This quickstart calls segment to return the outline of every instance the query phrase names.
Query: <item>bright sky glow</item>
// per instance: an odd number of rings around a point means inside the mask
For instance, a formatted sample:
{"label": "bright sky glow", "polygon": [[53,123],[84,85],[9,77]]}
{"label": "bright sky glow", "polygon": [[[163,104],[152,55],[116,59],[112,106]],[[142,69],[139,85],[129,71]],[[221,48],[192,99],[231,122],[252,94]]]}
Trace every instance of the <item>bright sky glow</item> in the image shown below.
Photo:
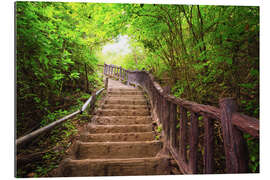
{"label": "bright sky glow", "polygon": [[119,38],[117,42],[108,44],[103,47],[102,52],[104,54],[109,53],[107,52],[112,52],[121,53],[123,55],[130,53],[131,51],[129,47],[130,47],[128,41],[129,43],[129,37],[126,35],[122,36],[119,36]]}

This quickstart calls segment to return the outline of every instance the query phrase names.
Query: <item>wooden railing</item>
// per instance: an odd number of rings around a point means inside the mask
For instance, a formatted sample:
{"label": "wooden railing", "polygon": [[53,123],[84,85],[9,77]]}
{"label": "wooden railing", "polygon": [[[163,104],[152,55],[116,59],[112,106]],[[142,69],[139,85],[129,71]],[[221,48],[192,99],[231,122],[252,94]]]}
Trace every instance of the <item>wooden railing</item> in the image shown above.
{"label": "wooden railing", "polygon": [[[223,144],[221,151],[224,151],[226,162],[226,173],[243,173],[248,172],[248,152],[245,140],[242,133],[247,133],[256,138],[259,138],[259,123],[258,119],[238,113],[236,104],[233,98],[224,98],[219,100],[219,108],[207,105],[200,104],[175,97],[169,94],[169,90],[161,87],[158,83],[154,81],[154,77],[146,71],[130,71],[117,66],[104,64],[104,74],[116,78],[126,81],[127,84],[134,84],[142,87],[149,97],[152,109],[152,118],[162,124],[164,139],[164,147],[172,156],[176,161],[181,171],[185,174],[205,173],[206,174],[215,173],[215,162],[214,157],[215,151],[218,147],[214,141],[215,137],[218,132],[214,132],[218,127],[213,128],[216,123],[220,124]],[[198,169],[198,156],[202,157],[202,168]]]}
{"label": "wooden railing", "polygon": [[103,88],[93,93],[91,97],[87,100],[81,108],[81,109],[78,110],[60,119],[53,122],[48,125],[34,131],[24,136],[17,139],[16,140],[16,146],[18,147],[26,145],[29,142],[35,138],[50,131],[57,126],[61,124],[67,120],[84,111],[85,111],[88,106],[91,106],[88,108],[92,108],[96,100],[96,96],[97,96],[105,89]]}

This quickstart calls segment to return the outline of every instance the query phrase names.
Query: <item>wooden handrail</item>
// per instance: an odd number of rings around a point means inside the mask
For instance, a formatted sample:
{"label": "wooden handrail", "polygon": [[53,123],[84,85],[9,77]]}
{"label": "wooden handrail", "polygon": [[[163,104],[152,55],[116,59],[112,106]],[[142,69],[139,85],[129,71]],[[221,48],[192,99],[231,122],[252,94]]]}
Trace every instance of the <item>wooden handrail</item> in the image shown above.
{"label": "wooden handrail", "polygon": [[66,121],[66,120],[71,118],[78,114],[84,112],[87,107],[90,104],[88,103],[93,104],[95,100],[95,98],[94,97],[100,94],[104,89],[105,88],[102,88],[91,96],[84,104],[81,109],[74,112],[60,119],[53,122],[48,125],[34,131],[24,136],[17,139],[16,142],[16,147],[24,145],[40,135],[50,131],[51,130],[57,126],[61,124]]}
{"label": "wooden handrail", "polygon": [[101,89],[94,93],[95,94],[91,96],[85,103],[82,107],[80,111],[82,114],[83,110],[84,112],[85,110],[89,104],[93,99],[93,97],[98,95],[105,89],[103,88]]}
{"label": "wooden handrail", "polygon": [[[153,83],[153,85],[159,93],[162,96],[167,100],[175,104],[182,106],[188,110],[192,111],[193,112],[207,116],[210,118],[220,120],[220,109],[217,108],[213,106],[205,105],[179,98],[176,97],[168,94],[164,94],[163,88],[156,82],[155,83],[154,78],[152,75],[145,71],[135,71],[125,70],[126,72],[131,73],[143,73],[147,74]],[[251,117],[245,115],[237,112],[236,112],[234,113],[233,114],[233,118],[232,123],[240,129],[245,132],[255,137],[259,137],[259,123],[258,119]],[[128,84],[132,83],[131,80]],[[105,66],[109,66],[111,65],[107,65]]]}
{"label": "wooden handrail", "polygon": [[[214,128],[213,123],[217,120],[221,123],[221,127],[223,134],[224,144],[224,148],[226,156],[226,165],[227,173],[236,173],[247,172],[247,165],[242,162],[247,162],[247,157],[244,155],[247,150],[242,133],[243,132],[247,133],[258,139],[259,137],[259,120],[245,115],[235,111],[236,110],[230,111],[230,105],[225,105],[221,103],[219,108],[213,106],[205,105],[175,97],[171,95],[161,87],[158,83],[154,81],[154,77],[149,73],[145,71],[132,71],[124,69],[118,66],[105,64],[103,74],[126,81],[127,85],[132,84],[141,86],[149,96],[152,109],[152,117],[160,123],[162,123],[165,142],[164,145],[171,152],[172,156],[176,161],[182,172],[186,174],[198,173],[197,164],[198,142],[199,131],[198,133],[198,125],[199,117],[202,117],[204,128],[204,145],[203,164],[204,166],[203,173],[214,173],[214,132],[213,134]],[[176,121],[180,121],[180,139],[178,145],[176,145],[177,138],[176,131]],[[189,157],[187,157],[187,145],[189,145]],[[220,102],[225,102],[228,98],[220,99]],[[232,152],[236,148],[240,150],[233,152],[237,155],[232,155]],[[188,111],[191,115],[186,115]],[[180,117],[176,115],[180,113]],[[190,123],[186,123],[189,119]],[[190,133],[188,137],[186,134]],[[224,113],[228,111],[229,113]]]}

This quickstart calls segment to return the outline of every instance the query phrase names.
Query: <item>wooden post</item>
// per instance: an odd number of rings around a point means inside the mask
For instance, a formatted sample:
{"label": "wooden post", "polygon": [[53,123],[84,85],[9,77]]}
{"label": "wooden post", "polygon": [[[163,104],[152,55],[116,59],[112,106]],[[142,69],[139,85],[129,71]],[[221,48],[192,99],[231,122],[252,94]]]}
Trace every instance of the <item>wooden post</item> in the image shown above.
{"label": "wooden post", "polygon": [[118,70],[118,79],[121,83],[120,69],[121,70],[119,65]]}
{"label": "wooden post", "polygon": [[159,120],[160,121],[162,125],[162,129],[164,129],[163,119],[161,115],[162,115],[162,109],[161,96],[158,91],[157,95],[158,94],[157,102],[158,104],[157,105],[158,109],[157,107],[158,113],[157,112]]}
{"label": "wooden post", "polygon": [[157,90],[153,87],[154,95],[153,94],[154,99],[154,103],[155,115],[156,121],[157,119],[159,123],[160,121],[158,115],[158,94]]}
{"label": "wooden post", "polygon": [[186,148],[187,142],[186,138],[187,136],[187,113],[186,109],[181,106],[180,107],[180,131],[179,129],[180,134],[179,151],[181,157],[183,158],[184,162],[187,162]]}
{"label": "wooden post", "polygon": [[120,72],[120,67],[118,65],[117,70],[117,76],[120,80],[120,73],[119,70]]}
{"label": "wooden post", "polygon": [[209,117],[203,116],[204,124],[204,174],[210,174],[214,173],[214,131],[213,120],[208,118]]}
{"label": "wooden post", "polygon": [[122,67],[120,65],[120,72],[119,76],[121,77],[119,79],[121,82],[122,78]]}
{"label": "wooden post", "polygon": [[108,77],[106,77],[105,82],[105,88],[107,91],[108,85]]}
{"label": "wooden post", "polygon": [[248,171],[248,153],[246,143],[242,135],[242,132],[237,129],[237,128],[233,126],[232,121],[232,114],[237,111],[237,106],[235,100],[232,98],[222,98],[224,99],[220,99],[219,103],[221,116],[221,123],[223,136],[224,146],[226,158],[226,167],[227,173],[247,173]]}
{"label": "wooden post", "polygon": [[171,102],[170,105],[170,135],[169,133],[170,141],[170,145],[172,148],[176,148],[176,127],[177,123],[176,114],[176,106],[177,108],[176,104],[175,104]]}
{"label": "wooden post", "polygon": [[112,76],[113,68],[112,64],[111,66],[110,64],[110,76]]}
{"label": "wooden post", "polygon": [[110,76],[112,76],[112,71],[113,69],[112,64],[110,64]]}
{"label": "wooden post", "polygon": [[89,107],[87,113],[89,115],[90,115],[94,108],[95,103],[96,99],[96,91],[93,91],[91,97],[92,95],[92,100],[89,105]]}
{"label": "wooden post", "polygon": [[191,171],[193,174],[197,173],[197,156],[198,150],[197,152],[198,146],[198,119],[197,115],[193,112],[191,112],[191,118],[190,135],[190,145],[189,162],[189,167]]}
{"label": "wooden post", "polygon": [[114,75],[113,74],[113,65],[110,65],[110,76]]}
{"label": "wooden post", "polygon": [[169,132],[170,110],[170,102],[166,100],[166,98],[162,96],[161,95],[162,99],[162,102],[161,100],[162,106],[162,115],[164,128],[164,132],[165,138],[164,137],[165,142],[164,147],[164,152],[167,154],[169,154],[169,147],[170,143],[169,138],[170,133]]}
{"label": "wooden post", "polygon": [[108,75],[107,74],[108,67],[107,64],[104,63],[104,75]]}
{"label": "wooden post", "polygon": [[[168,95],[170,91],[170,87],[166,86],[163,91],[163,95],[161,95],[162,101],[161,100],[162,106],[162,114],[161,114],[163,121],[164,128],[165,142],[164,147],[165,153],[169,153],[170,140],[169,139],[170,132],[169,130],[170,116],[171,112],[170,114],[170,106],[171,102],[170,102],[164,97],[167,95]],[[163,96],[164,94],[165,96]]]}
{"label": "wooden post", "polygon": [[126,71],[127,84],[128,86],[130,84],[129,79],[128,72]]}

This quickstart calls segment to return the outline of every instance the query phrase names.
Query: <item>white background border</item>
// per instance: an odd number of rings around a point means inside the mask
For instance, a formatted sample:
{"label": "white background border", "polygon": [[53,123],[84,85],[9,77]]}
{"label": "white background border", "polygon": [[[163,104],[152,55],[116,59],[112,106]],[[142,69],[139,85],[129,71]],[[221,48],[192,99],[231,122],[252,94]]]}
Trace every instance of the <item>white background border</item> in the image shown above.
{"label": "white background border", "polygon": [[[261,154],[260,165],[260,174],[230,175],[198,175],[176,176],[147,176],[105,177],[69,178],[55,178],[58,179],[126,179],[136,179],[140,178],[147,179],[164,180],[165,178],[174,179],[194,179],[200,178],[215,179],[219,178],[224,179],[233,178],[239,178],[250,179],[266,177],[269,170],[269,143],[270,119],[268,114],[269,110],[269,99],[270,69],[269,65],[270,57],[269,59],[270,47],[269,41],[270,25],[270,13],[269,0],[186,0],[99,0],[73,0],[70,2],[103,2],[110,3],[114,2],[121,3],[154,3],[177,4],[192,4],[215,5],[237,5],[260,6],[260,113],[260,139],[261,143],[260,150]],[[0,64],[1,70],[0,69],[1,85],[1,105],[0,109],[1,117],[1,157],[0,166],[1,172],[0,177],[4,179],[15,179],[14,176],[14,87],[15,83],[14,78],[14,9],[14,0],[2,0],[0,5],[1,9],[1,54]],[[61,1],[65,3],[69,1]],[[46,178],[38,178],[42,180]]]}

